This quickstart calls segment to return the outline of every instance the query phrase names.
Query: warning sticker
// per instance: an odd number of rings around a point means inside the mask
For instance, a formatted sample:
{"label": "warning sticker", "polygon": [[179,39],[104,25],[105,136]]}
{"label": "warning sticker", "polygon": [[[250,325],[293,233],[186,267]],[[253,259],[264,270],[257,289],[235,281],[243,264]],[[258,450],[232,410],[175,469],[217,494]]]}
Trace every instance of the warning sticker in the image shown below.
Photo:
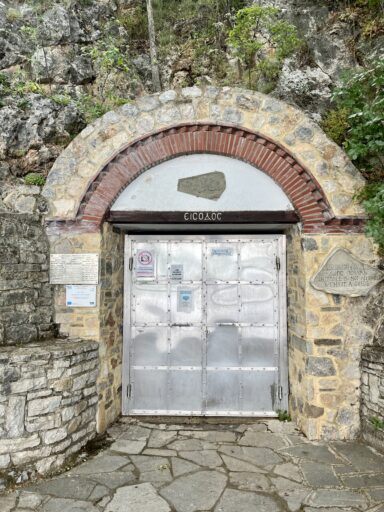
{"label": "warning sticker", "polygon": [[190,289],[182,288],[178,288],[178,292],[177,311],[179,312],[183,312],[188,313],[193,311],[194,304],[193,295],[193,290],[189,288]]}
{"label": "warning sticker", "polygon": [[143,278],[153,278],[155,274],[155,258],[153,252],[148,250],[142,250],[137,253],[136,260],[136,277]]}
{"label": "warning sticker", "polygon": [[183,264],[172,264],[170,270],[170,277],[171,281],[178,281],[178,282],[183,280],[184,271],[183,266]]}

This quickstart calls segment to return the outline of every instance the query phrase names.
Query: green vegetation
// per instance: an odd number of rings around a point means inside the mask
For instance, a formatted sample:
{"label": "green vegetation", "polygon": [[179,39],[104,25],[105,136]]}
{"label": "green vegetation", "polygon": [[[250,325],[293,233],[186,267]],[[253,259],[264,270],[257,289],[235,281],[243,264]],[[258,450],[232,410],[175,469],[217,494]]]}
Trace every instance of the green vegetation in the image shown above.
{"label": "green vegetation", "polygon": [[333,98],[338,108],[343,108],[347,112],[348,128],[343,144],[350,158],[355,161],[362,171],[384,177],[384,159],[383,155],[384,143],[384,59],[373,62],[368,68],[350,73],[343,77],[341,86],[334,91]]}
{"label": "green vegetation", "polygon": [[288,422],[292,421],[291,418],[290,414],[285,410],[279,410],[281,409],[277,410],[278,418],[279,421]]}
{"label": "green vegetation", "polygon": [[6,19],[11,22],[16,21],[17,21],[23,17],[22,13],[17,9],[12,7],[11,7],[7,9],[6,14]]}
{"label": "green vegetation", "polygon": [[347,135],[347,131],[349,127],[348,118],[348,113],[347,109],[343,108],[338,109],[330,110],[325,116],[321,124],[322,128],[328,136],[338,144],[342,145],[345,140]]}
{"label": "green vegetation", "polygon": [[66,106],[70,104],[72,100],[72,99],[69,95],[65,94],[53,94],[50,98],[56,103],[59,105]]}
{"label": "green vegetation", "polygon": [[46,179],[43,175],[36,173],[28,173],[24,178],[24,182],[26,185],[30,185],[43,186],[45,183]]}
{"label": "green vegetation", "polygon": [[366,211],[370,217],[367,223],[366,232],[378,243],[382,256],[384,253],[384,183],[367,184],[357,197],[361,200]]}
{"label": "green vegetation", "polygon": [[[171,64],[173,74],[180,72],[185,73],[185,81],[179,85],[191,85],[200,81],[206,74],[219,83],[233,83],[232,70],[228,62],[227,47],[227,40],[228,32],[232,26],[234,13],[246,5],[246,0],[153,0],[158,58],[163,69]],[[140,52],[143,46],[147,44],[147,37],[145,2],[135,2],[136,10],[143,21],[143,25],[137,24],[134,33],[131,32],[136,47]],[[123,26],[127,26],[126,22],[122,21]]]}
{"label": "green vegetation", "polygon": [[384,60],[378,60],[373,62],[366,68],[349,72],[342,79],[341,84],[333,93],[335,108],[328,113],[323,122],[323,129],[335,142],[343,146],[349,156],[355,163],[368,181],[367,186],[356,195],[362,203],[370,217],[367,224],[367,233],[372,236],[379,245],[380,250],[384,252]]}
{"label": "green vegetation", "polygon": [[379,430],[384,430],[384,420],[381,419],[377,417],[371,417],[369,421],[373,426],[374,430],[378,431]]}
{"label": "green vegetation", "polygon": [[286,21],[279,19],[279,9],[271,7],[262,7],[258,5],[240,9],[235,15],[235,23],[228,36],[228,44],[234,47],[238,56],[246,66],[248,71],[248,86],[251,88],[258,84],[261,77],[269,81],[274,81],[278,76],[283,60],[295,51],[299,49],[302,43],[297,34],[296,27]]}

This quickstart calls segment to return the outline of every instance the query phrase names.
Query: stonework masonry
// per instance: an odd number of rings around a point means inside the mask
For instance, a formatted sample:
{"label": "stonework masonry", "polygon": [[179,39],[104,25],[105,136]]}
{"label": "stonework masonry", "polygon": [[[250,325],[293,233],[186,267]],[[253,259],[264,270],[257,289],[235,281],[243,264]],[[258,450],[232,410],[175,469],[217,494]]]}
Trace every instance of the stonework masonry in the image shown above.
{"label": "stonework masonry", "polygon": [[96,387],[96,381],[98,373],[98,343],[89,341],[56,339],[39,343],[31,343],[27,346],[9,347],[1,347],[0,352],[0,487],[7,483],[19,483],[60,468],[68,457],[81,449],[96,434],[95,421],[98,398]]}
{"label": "stonework masonry", "polygon": [[381,293],[377,293],[371,296],[365,315],[367,319],[375,319],[374,325],[375,329],[373,341],[373,345],[368,345],[362,350],[361,365],[362,378],[361,387],[361,419],[362,437],[370,444],[384,452],[384,286],[382,283],[381,288]]}
{"label": "stonework masonry", "polygon": [[376,286],[367,297],[353,298],[326,293],[313,288],[309,281],[335,247],[345,248],[366,264],[378,265],[374,244],[363,235],[364,214],[352,196],[365,182],[339,147],[326,138],[323,132],[297,109],[259,93],[227,88],[220,89],[192,87],[178,91],[168,91],[139,99],[105,115],[85,129],[64,151],[53,166],[43,193],[49,204],[47,226],[51,253],[99,253],[101,268],[96,308],[66,308],[63,286],[55,286],[55,318],[63,334],[99,341],[100,350],[99,395],[97,427],[101,432],[119,415],[121,398],[121,364],[123,309],[123,238],[106,221],[109,208],[121,191],[137,176],[159,162],[183,154],[202,152],[221,154],[250,162],[271,176],[286,193],[294,205],[301,222],[288,231],[287,255],[290,406],[292,417],[310,439],[344,439],[357,437],[360,426],[360,356],[362,347],[373,342],[374,330],[372,319],[365,319],[364,314],[371,297],[378,293]]}
{"label": "stonework masonry", "polygon": [[52,337],[55,331],[55,326],[53,322],[53,296],[48,276],[49,246],[45,231],[38,216],[24,214],[0,213],[0,345],[25,344],[33,341],[46,339]]}
{"label": "stonework masonry", "polygon": [[374,289],[371,296],[351,298],[327,293],[314,289],[309,282],[329,253],[336,247],[342,247],[349,250],[362,260],[368,263],[376,262],[372,242],[363,235],[319,235],[308,237],[299,234],[296,228],[289,234],[288,247],[288,334],[289,344],[290,404],[292,415],[310,439],[348,439],[357,437],[360,430],[360,384],[361,380],[360,355],[363,347],[373,342],[376,319],[365,315],[366,309],[373,296],[381,296],[380,288]]}

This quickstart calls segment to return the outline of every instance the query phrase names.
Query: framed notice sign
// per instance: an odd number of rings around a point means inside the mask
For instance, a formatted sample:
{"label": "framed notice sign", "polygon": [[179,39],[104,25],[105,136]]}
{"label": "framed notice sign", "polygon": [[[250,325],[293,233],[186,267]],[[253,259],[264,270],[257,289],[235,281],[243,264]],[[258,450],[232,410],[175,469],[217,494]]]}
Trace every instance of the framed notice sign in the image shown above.
{"label": "framed notice sign", "polygon": [[98,284],[99,280],[99,254],[89,253],[85,254],[51,254],[50,259],[50,284],[85,284],[89,285],[94,284]]}
{"label": "framed notice sign", "polygon": [[96,285],[66,285],[66,307],[96,307]]}

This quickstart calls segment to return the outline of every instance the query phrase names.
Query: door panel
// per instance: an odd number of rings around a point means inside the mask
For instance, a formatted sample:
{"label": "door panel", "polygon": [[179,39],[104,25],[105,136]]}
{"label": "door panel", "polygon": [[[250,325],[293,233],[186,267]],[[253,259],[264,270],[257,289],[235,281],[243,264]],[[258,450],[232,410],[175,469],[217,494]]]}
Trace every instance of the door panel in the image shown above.
{"label": "door panel", "polygon": [[242,360],[244,365],[251,366],[277,366],[278,364],[277,358],[276,335],[275,327],[243,327],[242,330],[241,344]]}
{"label": "door panel", "polygon": [[228,371],[224,369],[215,371],[209,370],[207,372],[207,388],[206,409],[207,413],[218,413],[222,414],[240,411],[240,372],[236,371]]}
{"label": "door panel", "polygon": [[218,284],[212,285],[208,283],[206,287],[207,315],[207,325],[213,325],[223,323],[229,323],[238,322],[239,317],[238,292],[238,284],[232,284],[228,285]]}
{"label": "door panel", "polygon": [[191,366],[202,367],[202,360],[203,352],[201,327],[176,327],[171,329],[171,338],[170,361],[170,366]]}
{"label": "door panel", "polygon": [[239,366],[239,328],[236,326],[218,326],[208,328],[207,347],[207,367],[228,367],[232,366],[236,367]]}
{"label": "door panel", "polygon": [[[123,413],[130,414],[231,415],[277,416],[275,410],[287,408],[286,378],[285,292],[284,239],[283,235],[237,236],[157,236],[152,239],[143,236],[127,237],[126,250],[125,315],[123,386]],[[283,263],[282,270],[278,272],[276,262],[278,256]],[[130,255],[133,259],[132,272],[128,266]]]}
{"label": "door panel", "polygon": [[166,284],[155,284],[138,282],[132,286],[132,304],[134,309],[136,325],[152,323],[166,323],[168,318],[168,293]]}
{"label": "door panel", "polygon": [[140,327],[132,328],[132,352],[135,364],[139,366],[162,366],[167,365],[168,359],[168,349],[167,328],[158,326],[156,327]]}

